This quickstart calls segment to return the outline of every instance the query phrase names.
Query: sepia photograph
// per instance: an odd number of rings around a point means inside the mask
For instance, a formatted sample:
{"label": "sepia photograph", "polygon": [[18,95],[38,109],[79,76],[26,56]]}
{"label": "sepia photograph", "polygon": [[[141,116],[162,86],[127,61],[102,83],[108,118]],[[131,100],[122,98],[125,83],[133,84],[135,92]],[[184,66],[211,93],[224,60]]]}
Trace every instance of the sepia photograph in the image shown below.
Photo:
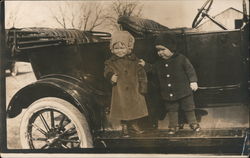
{"label": "sepia photograph", "polygon": [[202,156],[213,157],[248,157],[250,149],[250,126],[249,115],[250,111],[249,18],[249,0],[243,0],[86,0],[40,0],[36,1],[0,0],[0,122],[0,157],[22,157],[33,155],[60,157],[153,157],[198,157]]}

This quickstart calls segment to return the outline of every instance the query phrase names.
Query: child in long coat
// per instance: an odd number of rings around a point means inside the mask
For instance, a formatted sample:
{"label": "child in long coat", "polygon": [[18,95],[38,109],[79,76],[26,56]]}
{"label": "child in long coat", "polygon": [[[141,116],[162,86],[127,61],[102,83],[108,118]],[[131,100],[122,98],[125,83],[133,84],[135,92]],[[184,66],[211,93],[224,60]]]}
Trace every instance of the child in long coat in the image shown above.
{"label": "child in long coat", "polygon": [[139,134],[144,132],[139,126],[137,120],[148,115],[147,105],[143,94],[147,93],[147,78],[146,73],[143,66],[139,65],[139,60],[132,51],[134,44],[134,38],[129,32],[125,31],[118,31],[114,33],[113,32],[110,47],[112,54],[111,58],[105,61],[105,69],[104,74],[105,78],[111,82],[113,86],[112,90],[112,94],[110,114],[110,119],[120,120],[121,122],[123,135],[134,134],[134,133]]}
{"label": "child in long coat", "polygon": [[186,116],[187,120],[190,125],[191,129],[195,131],[199,131],[200,127],[196,119],[194,111],[195,105],[193,99],[193,92],[191,91],[196,91],[198,88],[197,80],[198,81],[196,73],[192,65],[188,59],[184,55],[176,53],[176,36],[173,32],[168,32],[162,34],[158,36],[155,42],[156,47],[158,55],[161,59],[152,65],[146,63],[142,60],[140,61],[140,65],[145,66],[147,71],[151,71],[154,75],[156,75],[159,81],[160,86],[160,90],[161,96],[164,101],[165,106],[169,116],[169,134],[174,134],[178,129],[178,113],[180,107],[183,110]]}

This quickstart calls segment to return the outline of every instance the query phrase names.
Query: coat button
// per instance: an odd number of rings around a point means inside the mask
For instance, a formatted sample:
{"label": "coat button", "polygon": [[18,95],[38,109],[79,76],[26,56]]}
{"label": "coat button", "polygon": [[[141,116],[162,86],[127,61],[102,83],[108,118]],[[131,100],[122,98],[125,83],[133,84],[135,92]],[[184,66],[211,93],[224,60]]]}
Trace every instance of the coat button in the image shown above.
{"label": "coat button", "polygon": [[174,94],[170,93],[170,97],[173,97],[173,95]]}
{"label": "coat button", "polygon": [[168,78],[171,76],[168,74],[165,76]]}
{"label": "coat button", "polygon": [[166,64],[165,63],[165,67],[168,67],[170,65]]}
{"label": "coat button", "polygon": [[168,87],[171,87],[171,84],[168,84]]}

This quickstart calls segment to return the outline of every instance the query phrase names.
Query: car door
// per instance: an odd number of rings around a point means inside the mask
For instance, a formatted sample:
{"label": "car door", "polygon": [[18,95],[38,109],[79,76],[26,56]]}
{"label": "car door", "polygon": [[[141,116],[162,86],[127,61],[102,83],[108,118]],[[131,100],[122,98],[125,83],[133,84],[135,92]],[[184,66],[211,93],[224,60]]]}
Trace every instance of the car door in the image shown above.
{"label": "car door", "polygon": [[244,61],[246,51],[244,51],[243,44],[242,32],[239,30],[234,30],[230,31],[187,33],[186,33],[184,38],[186,46],[186,55],[190,60],[194,67],[197,73],[198,77],[199,90],[195,94],[195,100],[198,105],[203,106],[216,103],[224,103],[241,102],[246,99],[247,95],[246,70],[247,65]]}

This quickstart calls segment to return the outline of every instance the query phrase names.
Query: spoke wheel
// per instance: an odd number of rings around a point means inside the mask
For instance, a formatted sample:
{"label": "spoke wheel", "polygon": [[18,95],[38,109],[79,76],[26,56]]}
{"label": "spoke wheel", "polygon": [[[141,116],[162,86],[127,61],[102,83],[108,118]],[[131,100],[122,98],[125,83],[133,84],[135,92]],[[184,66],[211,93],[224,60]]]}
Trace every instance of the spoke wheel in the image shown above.
{"label": "spoke wheel", "polygon": [[31,105],[30,106],[25,113],[22,119],[20,129],[20,135],[22,147],[25,149],[49,149],[53,148],[58,149],[87,148],[93,148],[92,138],[88,124],[86,119],[81,112],[70,103],[64,100],[57,98],[47,97],[49,98],[43,98],[38,100]]}

